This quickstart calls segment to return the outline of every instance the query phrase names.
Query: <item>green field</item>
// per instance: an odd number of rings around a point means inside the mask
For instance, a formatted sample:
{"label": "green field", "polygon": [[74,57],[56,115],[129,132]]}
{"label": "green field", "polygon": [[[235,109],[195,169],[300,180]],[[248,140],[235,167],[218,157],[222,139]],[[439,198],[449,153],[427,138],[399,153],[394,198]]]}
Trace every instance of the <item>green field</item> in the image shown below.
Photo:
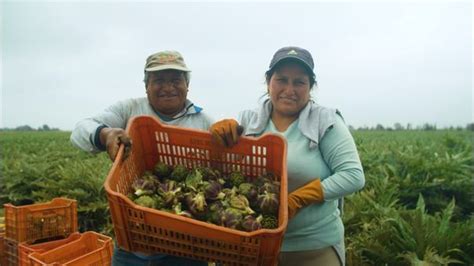
{"label": "green field", "polygon": [[[343,218],[346,230],[347,265],[421,265],[474,264],[474,241],[473,232],[474,223],[473,160],[473,132],[463,131],[355,131],[354,135],[366,175],[366,186],[362,191],[346,198]],[[77,149],[69,143],[69,132],[0,132],[0,203],[15,202],[27,198],[37,201],[46,201],[58,196],[64,196],[78,200],[79,224],[81,231],[90,230],[113,234],[103,183],[111,164],[106,154],[91,155]]]}

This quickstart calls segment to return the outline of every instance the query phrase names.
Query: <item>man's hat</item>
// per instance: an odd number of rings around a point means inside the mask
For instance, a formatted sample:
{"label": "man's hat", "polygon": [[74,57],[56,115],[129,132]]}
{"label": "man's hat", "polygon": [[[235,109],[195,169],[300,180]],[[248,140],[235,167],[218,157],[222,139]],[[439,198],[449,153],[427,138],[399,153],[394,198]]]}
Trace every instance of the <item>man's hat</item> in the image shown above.
{"label": "man's hat", "polygon": [[187,67],[182,56],[179,52],[175,51],[162,51],[151,55],[147,58],[145,67],[145,71],[149,72],[169,69],[173,69],[182,71],[186,72],[190,72],[191,70],[187,68]]}

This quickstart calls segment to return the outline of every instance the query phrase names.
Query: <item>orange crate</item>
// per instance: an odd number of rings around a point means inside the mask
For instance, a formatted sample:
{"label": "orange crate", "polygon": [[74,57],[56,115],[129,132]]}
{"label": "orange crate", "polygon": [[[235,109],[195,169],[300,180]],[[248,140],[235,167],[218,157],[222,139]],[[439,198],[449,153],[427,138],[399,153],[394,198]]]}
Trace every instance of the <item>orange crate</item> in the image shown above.
{"label": "orange crate", "polygon": [[[137,116],[130,120],[126,130],[133,142],[133,147],[128,158],[122,162],[124,147],[120,148],[118,155],[105,181],[105,185],[117,242],[120,247],[128,251],[148,253],[159,252],[206,261],[211,261],[231,265],[272,265],[276,264],[283,237],[287,224],[287,195],[286,142],[282,137],[275,135],[266,135],[256,139],[244,137],[240,138],[239,144],[231,148],[224,148],[211,144],[211,136],[209,132],[162,125],[155,118],[148,116]],[[131,190],[131,185],[134,179],[142,175],[145,170],[151,170],[158,161],[171,165],[181,164],[191,168],[199,166],[213,167],[225,174],[238,169],[248,176],[254,177],[271,172],[281,183],[280,204],[278,217],[280,225],[275,229],[264,229],[251,232],[245,232],[227,228],[157,210],[142,207],[135,204],[126,196]]]}
{"label": "orange crate", "polygon": [[60,236],[67,236],[72,233],[77,231],[77,204],[75,200],[63,198],[54,198],[51,202],[34,204],[21,206],[15,206],[11,204],[4,204],[6,231],[6,238],[19,242],[32,241]]}
{"label": "orange crate", "polygon": [[23,266],[23,265],[27,266],[31,265],[29,258],[29,254],[35,252],[42,253],[56,248],[71,242],[80,238],[81,234],[77,232],[70,234],[68,238],[37,244],[30,244],[27,242],[20,243],[18,246],[19,264]]}
{"label": "orange crate", "polygon": [[3,242],[4,244],[3,263],[2,265],[9,266],[14,266],[18,265],[18,242],[7,238],[4,238]]}
{"label": "orange crate", "polygon": [[6,259],[5,248],[4,243],[5,233],[4,231],[0,231],[0,265],[6,265]]}
{"label": "orange crate", "polygon": [[54,249],[44,252],[34,252],[29,255],[30,265],[34,266],[47,265],[81,266],[88,265],[95,265],[99,266],[106,265],[111,265],[111,261],[113,252],[113,246],[112,239],[107,236],[99,234],[95,232],[89,231],[90,232],[85,232],[77,239]]}

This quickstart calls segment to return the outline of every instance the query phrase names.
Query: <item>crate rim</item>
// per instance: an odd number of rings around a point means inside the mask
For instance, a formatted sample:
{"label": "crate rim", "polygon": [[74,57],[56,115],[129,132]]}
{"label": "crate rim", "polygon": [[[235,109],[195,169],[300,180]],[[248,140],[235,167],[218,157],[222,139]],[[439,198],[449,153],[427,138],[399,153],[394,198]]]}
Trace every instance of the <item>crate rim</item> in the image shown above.
{"label": "crate rim", "polygon": [[[44,204],[61,203],[67,204],[65,203],[71,204],[75,202],[77,203],[77,200],[64,197],[55,197],[48,201],[40,202],[36,202],[31,204],[25,205],[19,205],[21,206],[13,205],[11,202],[3,204],[5,210],[6,212],[6,207],[11,208],[17,209],[36,208],[37,205],[41,204],[46,205]],[[57,206],[53,207],[48,208],[53,209],[64,208],[64,206]],[[37,211],[35,210],[29,210],[32,211]]]}

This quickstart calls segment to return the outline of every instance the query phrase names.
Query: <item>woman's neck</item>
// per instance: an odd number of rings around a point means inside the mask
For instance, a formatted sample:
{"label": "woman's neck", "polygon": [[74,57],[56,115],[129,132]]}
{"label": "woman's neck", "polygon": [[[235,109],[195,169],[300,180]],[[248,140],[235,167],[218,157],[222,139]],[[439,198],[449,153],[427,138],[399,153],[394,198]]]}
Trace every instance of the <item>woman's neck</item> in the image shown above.
{"label": "woman's neck", "polygon": [[273,123],[275,127],[279,132],[283,132],[287,130],[287,129],[294,121],[298,119],[298,114],[289,116],[280,114],[280,113],[277,112],[276,113],[274,109],[271,114],[271,118]]}

